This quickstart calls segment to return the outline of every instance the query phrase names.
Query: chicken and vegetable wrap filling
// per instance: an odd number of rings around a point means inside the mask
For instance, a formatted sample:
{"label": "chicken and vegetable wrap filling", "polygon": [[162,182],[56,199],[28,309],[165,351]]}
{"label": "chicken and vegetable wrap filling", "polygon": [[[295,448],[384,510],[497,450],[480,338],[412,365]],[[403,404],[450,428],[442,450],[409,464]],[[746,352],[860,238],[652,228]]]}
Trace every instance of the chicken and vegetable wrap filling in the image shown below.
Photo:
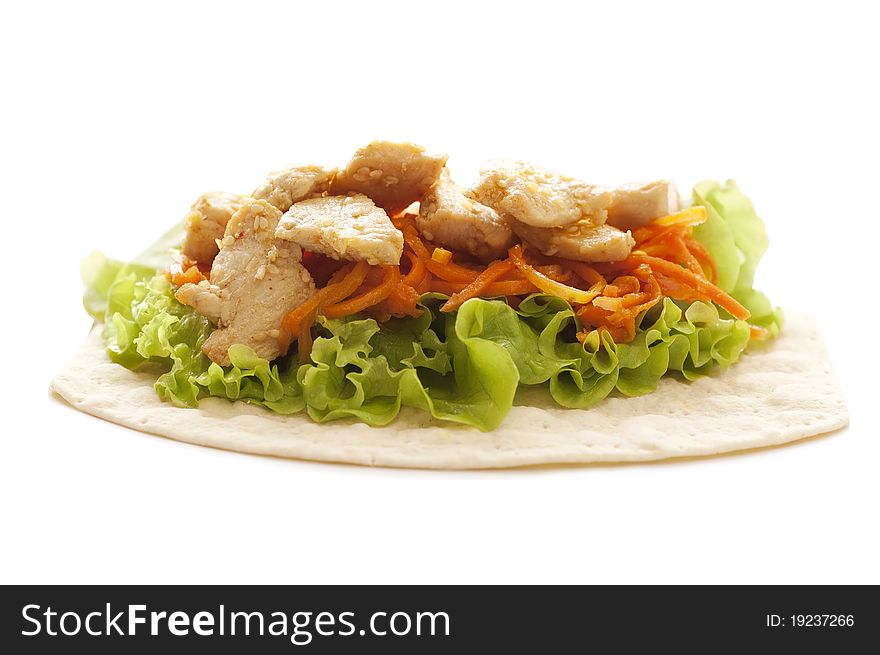
{"label": "chicken and vegetable wrap filling", "polygon": [[756,267],[768,244],[764,225],[735,183],[701,182],[684,202],[668,180],[606,188],[519,161],[488,162],[470,187],[454,182],[446,166],[447,157],[408,143],[374,142],[357,151],[344,169],[300,165],[274,172],[249,195],[209,192],[197,199],[184,221],[132,262],[123,264],[94,253],[83,265],[86,309],[101,322],[109,358],[130,369],[158,363],[155,389],[160,397],[180,407],[197,407],[200,397],[213,396],[248,402],[285,415],[305,411],[314,420],[354,419],[378,426],[392,422],[402,406],[418,408],[439,419],[490,430],[498,426],[512,406],[519,386],[541,386],[562,407],[588,408],[613,393],[629,396],[650,393],[665,374],[690,380],[735,363],[745,349],[779,334],[782,313],[752,286]]}

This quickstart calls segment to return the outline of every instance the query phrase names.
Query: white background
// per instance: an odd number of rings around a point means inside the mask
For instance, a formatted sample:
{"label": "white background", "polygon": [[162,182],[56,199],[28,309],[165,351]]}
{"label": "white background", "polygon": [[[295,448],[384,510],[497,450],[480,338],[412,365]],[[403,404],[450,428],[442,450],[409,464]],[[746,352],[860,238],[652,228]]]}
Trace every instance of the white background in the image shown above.
{"label": "white background", "polygon": [[[543,1],[539,3],[467,4],[458,9],[435,3],[150,3],[4,3],[0,20],[3,261],[2,371],[3,425],[0,482],[1,582],[880,582],[878,519],[877,343],[880,110],[877,69],[880,55],[871,3],[613,3],[594,8]],[[787,309],[811,313],[820,319],[851,410],[850,429],[793,446],[713,459],[649,465],[580,467],[499,472],[434,472],[372,469],[261,458],[200,448],[125,430],[74,411],[46,393],[49,380],[83,339],[91,323],[79,304],[78,262],[93,249],[128,258],[180,217],[199,193],[209,189],[249,192],[269,169],[300,161],[344,162],[355,147],[377,137],[406,138],[449,152],[454,175],[466,182],[481,160],[499,156],[520,157],[604,184],[668,176],[686,186],[704,177],[736,177],[768,225],[772,242],[757,283]]]}

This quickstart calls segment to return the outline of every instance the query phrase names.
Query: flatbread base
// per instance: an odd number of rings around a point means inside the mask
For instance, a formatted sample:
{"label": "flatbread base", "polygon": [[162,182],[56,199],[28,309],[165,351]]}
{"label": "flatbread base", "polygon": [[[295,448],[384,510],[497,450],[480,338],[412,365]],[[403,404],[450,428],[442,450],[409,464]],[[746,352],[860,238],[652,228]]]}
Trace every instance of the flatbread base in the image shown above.
{"label": "flatbread base", "polygon": [[848,424],[848,413],[819,331],[812,319],[788,315],[782,336],[768,346],[756,348],[727,370],[693,382],[664,377],[654,393],[635,398],[611,397],[588,410],[565,409],[554,404],[544,389],[528,389],[517,396],[517,403],[499,429],[489,433],[436,421],[427,414],[405,408],[392,424],[377,428],[354,422],[315,423],[304,414],[282,417],[256,406],[214,398],[203,399],[198,409],[180,409],[160,400],[153,389],[155,373],[133,372],[109,361],[97,330],[92,333],[81,350],[52,381],[50,388],[79,410],[127,427],[189,443],[255,454],[355,464],[400,467],[455,469],[514,467],[543,464],[630,462],[709,455],[781,444],[833,431]]}

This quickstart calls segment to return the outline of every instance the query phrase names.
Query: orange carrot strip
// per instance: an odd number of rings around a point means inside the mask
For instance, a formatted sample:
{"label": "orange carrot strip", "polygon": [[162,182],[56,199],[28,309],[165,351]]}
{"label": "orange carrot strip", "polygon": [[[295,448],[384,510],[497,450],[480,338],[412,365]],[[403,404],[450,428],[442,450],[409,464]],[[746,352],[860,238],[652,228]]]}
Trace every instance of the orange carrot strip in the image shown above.
{"label": "orange carrot strip", "polygon": [[719,288],[702,278],[697,276],[693,272],[667,260],[645,255],[631,255],[626,261],[637,265],[646,263],[654,273],[667,277],[683,285],[692,289],[701,296],[716,303],[736,318],[745,320],[750,317],[750,312],[737,301]]}
{"label": "orange carrot strip", "polygon": [[670,215],[658,218],[651,222],[661,226],[683,226],[681,225],[692,226],[699,225],[707,220],[707,211],[705,206],[697,205]]}
{"label": "orange carrot strip", "polygon": [[410,221],[406,221],[399,228],[403,234],[405,243],[419,258],[426,259],[430,259],[430,254],[423,241],[422,241],[416,228]]}
{"label": "orange carrot strip", "polygon": [[492,263],[469,284],[460,291],[453,294],[447,302],[442,306],[441,311],[450,312],[455,310],[468,300],[479,295],[493,282],[514,268],[513,263],[509,260],[497,260]]}
{"label": "orange carrot strip", "polygon": [[344,301],[322,307],[321,313],[328,318],[339,318],[353,314],[385,300],[392,292],[399,279],[399,267],[395,265],[381,265],[385,275],[379,285],[359,295]]}
{"label": "orange carrot strip", "polygon": [[433,274],[442,279],[453,282],[469,283],[475,280],[479,272],[477,272],[451,262],[444,264],[429,258],[424,260],[425,267]]}
{"label": "orange carrot strip", "polygon": [[420,282],[416,284],[413,288],[420,294],[426,293],[432,290],[433,279],[434,279],[431,273],[426,271],[424,276]]}
{"label": "orange carrot strip", "polygon": [[423,312],[416,306],[420,295],[412,286],[406,285],[401,277],[390,295],[383,301],[375,306],[393,316],[401,317],[404,316],[419,316]]}
{"label": "orange carrot strip", "polygon": [[354,293],[363,283],[370,271],[371,267],[365,261],[361,261],[356,264],[337,282],[326,287],[318,292],[321,296],[321,306],[339,302]]}
{"label": "orange carrot strip", "polygon": [[450,296],[461,291],[468,284],[464,283],[457,283],[439,279],[431,279],[427,288],[426,291],[441,293]]}
{"label": "orange carrot strip", "polygon": [[165,277],[175,286],[179,287],[187,283],[197,284],[202,281],[208,279],[199,267],[198,263],[181,253],[176,256],[172,257],[172,262],[165,273]]}
{"label": "orange carrot strip", "polygon": [[646,254],[659,257],[675,263],[680,263],[699,276],[705,277],[703,269],[696,257],[689,251],[682,237],[678,235],[672,235],[659,242],[653,242],[650,244],[643,244],[642,249]]}
{"label": "orange carrot strip", "polygon": [[526,295],[540,291],[540,289],[530,282],[526,280],[510,280],[508,281],[501,281],[495,282],[486,287],[482,294],[485,297],[492,297],[516,295]]}
{"label": "orange carrot strip", "polygon": [[586,291],[560,283],[545,275],[526,262],[521,245],[516,245],[509,250],[510,259],[524,277],[536,287],[546,293],[563,298],[569,302],[580,304],[586,304],[592,301],[598,293],[590,291]]}
{"label": "orange carrot strip", "polygon": [[177,272],[169,270],[167,277],[173,285],[179,287],[187,283],[197,284],[202,281],[208,279],[194,264],[183,271],[177,271]]}
{"label": "orange carrot strip", "polygon": [[601,284],[603,288],[606,283],[605,278],[593,267],[583,262],[565,260],[566,265],[570,267],[580,277],[592,285]]}
{"label": "orange carrot strip", "polygon": [[426,273],[426,269],[424,264],[420,258],[410,251],[406,251],[405,254],[411,263],[411,269],[403,278],[403,283],[409,286],[414,287],[418,286],[420,282],[424,279]]}
{"label": "orange carrot strip", "polygon": [[694,239],[685,239],[685,247],[695,256],[704,272],[709,272],[709,280],[714,283],[718,280],[717,268],[707,248],[700,242]]}
{"label": "orange carrot strip", "polygon": [[297,337],[297,354],[299,363],[304,364],[309,362],[313,343],[312,332],[312,326],[315,320],[315,314],[311,314],[308,319],[301,322]]}
{"label": "orange carrot strip", "polygon": [[[514,296],[525,295],[539,291],[539,289],[529,282],[525,280],[503,280],[490,283],[479,295],[479,297],[490,298],[505,296]],[[463,290],[468,285],[461,283],[456,283],[443,280],[433,280],[430,285],[430,291],[442,293],[450,296]]]}
{"label": "orange carrot strip", "polygon": [[[334,277],[341,276],[341,280],[330,284],[317,292],[310,298],[287,314],[282,321],[281,330],[282,336],[279,340],[286,350],[292,340],[300,335],[303,322],[311,326],[319,310],[324,304],[337,302],[351,295],[363,282],[369,270],[369,265],[365,262],[359,262],[351,268],[346,267],[335,273]],[[348,271],[342,276],[342,271]]]}

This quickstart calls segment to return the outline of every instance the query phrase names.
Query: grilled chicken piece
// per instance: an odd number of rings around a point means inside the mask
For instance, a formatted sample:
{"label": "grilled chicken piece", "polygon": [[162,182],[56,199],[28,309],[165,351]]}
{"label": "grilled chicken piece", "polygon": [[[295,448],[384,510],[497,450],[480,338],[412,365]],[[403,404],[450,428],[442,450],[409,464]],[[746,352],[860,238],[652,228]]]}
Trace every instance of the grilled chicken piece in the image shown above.
{"label": "grilled chicken piece", "polygon": [[513,223],[512,228],[522,240],[533,245],[545,255],[587,262],[612,262],[622,260],[628,257],[635,243],[629,231],[625,232],[609,225],[593,225],[589,220],[572,225],[554,228],[538,228],[520,223]]}
{"label": "grilled chicken piece", "polygon": [[403,251],[403,237],[401,232],[394,227],[385,211],[363,194],[349,196],[330,196],[297,202],[282,216],[275,233],[279,240],[295,242],[307,250],[323,254],[333,258],[357,261],[364,260],[371,264],[398,264]]}
{"label": "grilled chicken piece", "polygon": [[660,180],[655,182],[630,184],[612,189],[612,202],[607,211],[607,223],[621,229],[632,229],[648,223],[652,220],[678,212],[680,207],[679,197],[675,184],[667,180]]}
{"label": "grilled chicken piece", "polygon": [[219,249],[216,241],[223,237],[227,223],[231,217],[244,203],[248,198],[235,194],[220,192],[207,192],[197,199],[186,218],[186,234],[182,249],[183,253],[192,260],[202,264],[210,265]]}
{"label": "grilled chicken piece", "polygon": [[450,179],[448,172],[445,168],[440,180],[430,188],[421,201],[416,223],[421,234],[431,242],[457,250],[463,250],[484,261],[489,261],[503,257],[516,240],[507,220],[501,218],[495,210],[465,196],[461,187]]}
{"label": "grilled chicken piece", "polygon": [[490,162],[481,169],[479,182],[465,193],[469,196],[494,209],[501,215],[509,215],[521,223],[540,228],[560,227],[587,220],[596,225],[604,224],[612,197],[608,190],[598,186],[590,185],[579,180],[522,162]]}
{"label": "grilled chicken piece", "polygon": [[197,284],[185,283],[175,292],[175,298],[180,302],[193,308],[198,313],[207,318],[215,325],[219,323],[223,304],[220,293],[220,288],[207,281],[202,281]]}
{"label": "grilled chicken piece", "polygon": [[331,185],[330,193],[334,195],[344,195],[352,192],[365,194],[392,216],[396,215],[414,202],[419,201],[427,190],[436,182],[446,164],[447,154],[428,154],[423,147],[410,143],[397,143],[382,141],[375,141],[357,151],[345,169],[340,171]]}
{"label": "grilled chicken piece", "polygon": [[302,200],[320,196],[328,190],[331,181],[336,173],[336,169],[326,169],[319,166],[306,165],[292,167],[270,173],[266,181],[256,189],[252,194],[254,198],[267,200],[270,204],[283,212],[287,211],[291,205]]}
{"label": "grilled chicken piece", "polygon": [[230,365],[228,350],[234,343],[249,346],[258,356],[271,360],[283,354],[279,338],[279,330],[283,317],[314,294],[315,286],[311,276],[301,263],[302,251],[299,245],[276,240],[274,234],[281,212],[264,200],[249,200],[230,219],[212,268],[210,282],[182,285],[176,294],[176,298],[212,320],[217,326],[202,346],[202,350],[212,361],[222,365]]}

